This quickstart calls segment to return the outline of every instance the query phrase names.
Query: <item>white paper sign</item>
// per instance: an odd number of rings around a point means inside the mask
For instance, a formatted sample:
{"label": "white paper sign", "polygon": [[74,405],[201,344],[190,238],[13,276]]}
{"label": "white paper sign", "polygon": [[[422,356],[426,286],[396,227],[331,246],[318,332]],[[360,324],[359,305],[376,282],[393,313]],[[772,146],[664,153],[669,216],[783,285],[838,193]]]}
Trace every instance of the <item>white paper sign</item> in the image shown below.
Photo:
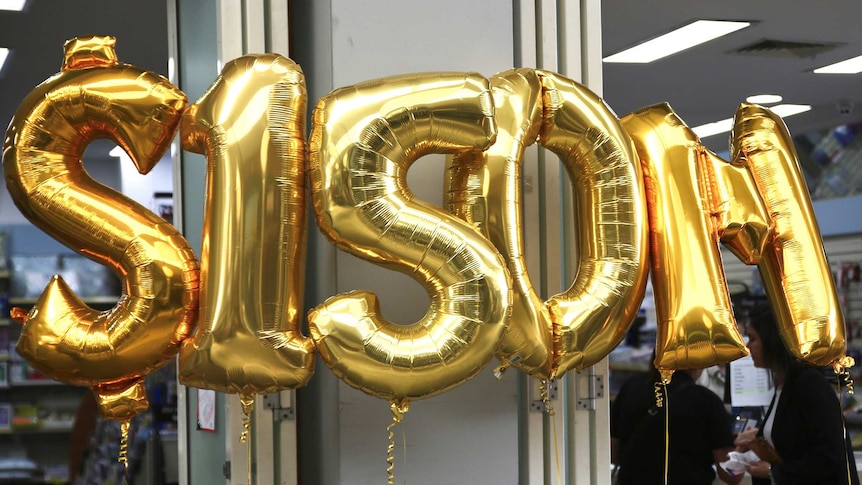
{"label": "white paper sign", "polygon": [[197,422],[199,430],[206,431],[215,431],[215,421],[216,417],[215,413],[216,403],[216,396],[215,391],[211,390],[198,389]]}
{"label": "white paper sign", "polygon": [[773,390],[768,370],[756,368],[750,355],[730,362],[731,405],[735,407],[746,407],[769,406],[773,395]]}

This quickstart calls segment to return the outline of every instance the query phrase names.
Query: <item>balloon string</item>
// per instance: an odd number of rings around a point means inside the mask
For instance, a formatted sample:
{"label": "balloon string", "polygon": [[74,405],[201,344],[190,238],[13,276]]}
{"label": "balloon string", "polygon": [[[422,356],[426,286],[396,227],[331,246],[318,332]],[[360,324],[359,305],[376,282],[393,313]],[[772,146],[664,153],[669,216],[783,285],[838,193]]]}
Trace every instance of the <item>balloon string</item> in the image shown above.
{"label": "balloon string", "polygon": [[654,383],[654,388],[656,400],[656,407],[660,408],[664,407],[665,415],[664,431],[665,437],[664,470],[664,484],[668,485],[669,457],[669,413],[669,402],[666,398],[667,394],[667,384],[663,381]]}
{"label": "balloon string", "polygon": [[[849,394],[853,394],[853,382],[849,372],[845,366],[841,364],[836,364],[834,370],[839,377],[838,388],[838,394],[839,398],[838,402],[839,406],[839,415],[841,416],[844,448],[845,468],[847,475],[847,484],[852,484],[851,471],[847,446],[847,433],[846,424],[843,407],[841,400],[841,384],[840,380],[844,380],[846,386]],[[846,359],[850,359],[849,366],[855,365],[851,357],[846,357]],[[847,364],[846,360],[843,364]]]}
{"label": "balloon string", "polygon": [[393,427],[400,423],[404,414],[409,410],[409,401],[405,398],[399,401],[393,400],[390,404],[390,409],[392,414],[393,420],[386,428],[388,435],[387,458],[387,469],[388,485],[394,485],[395,481],[394,472],[394,453],[395,445]]}
{"label": "balloon string", "polygon": [[254,408],[254,395],[240,395],[240,399],[243,415],[242,422],[243,426],[243,430],[240,436],[240,442],[246,444],[247,458],[247,483],[252,484],[252,445],[249,441],[251,433],[251,418]]}
{"label": "balloon string", "polygon": [[120,445],[118,457],[118,462],[123,463],[125,470],[125,478],[128,483],[128,441],[130,426],[130,421],[126,420],[121,422],[120,428],[121,432]]}
{"label": "balloon string", "polygon": [[839,401],[839,412],[841,416],[842,422],[843,437],[844,449],[845,466],[847,474],[847,483],[848,485],[853,483],[851,479],[851,471],[848,453],[847,444],[847,433],[846,424],[843,411],[840,400]]}
{"label": "balloon string", "polygon": [[561,476],[562,474],[559,455],[559,445],[557,433],[556,418],[556,414],[549,397],[548,388],[548,381],[545,379],[540,379],[540,395],[546,411],[551,419],[551,424],[553,439],[555,460],[557,475],[557,481],[558,485],[561,483]]}
{"label": "balloon string", "polygon": [[654,382],[654,391],[656,400],[655,405],[658,409],[663,407],[663,403],[662,382]]}
{"label": "balloon string", "polygon": [[247,451],[247,483],[252,485],[252,447],[249,442],[246,447]]}

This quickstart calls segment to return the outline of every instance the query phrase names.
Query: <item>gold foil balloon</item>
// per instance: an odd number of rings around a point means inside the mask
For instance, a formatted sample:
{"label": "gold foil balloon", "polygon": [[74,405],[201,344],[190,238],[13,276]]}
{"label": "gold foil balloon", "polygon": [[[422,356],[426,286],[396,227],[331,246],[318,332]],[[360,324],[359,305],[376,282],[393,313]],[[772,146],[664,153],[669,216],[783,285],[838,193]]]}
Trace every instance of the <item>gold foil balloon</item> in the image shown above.
{"label": "gold foil balloon", "polygon": [[844,354],[846,350],[845,326],[830,268],[826,258],[806,183],[789,133],[781,118],[766,108],[750,104],[742,104],[737,111],[731,138],[731,153],[734,159],[744,159],[751,166],[756,184],[774,224],[774,231],[764,249],[759,267],[764,286],[778,320],[780,333],[789,349],[796,357],[815,365],[849,364]]}
{"label": "gold foil balloon", "polygon": [[76,38],[66,43],[66,58],[62,71],[34,89],[23,101],[8,128],[3,160],[7,187],[18,208],[32,223],[77,252],[110,268],[123,279],[123,293],[115,307],[103,313],[89,308],[76,296],[59,276],[55,276],[26,317],[16,311],[24,325],[16,351],[36,368],[58,381],[92,387],[98,396],[103,416],[126,421],[147,406],[142,380],[146,374],[162,366],[178,352],[181,342],[192,333],[197,319],[199,276],[198,263],[188,244],[173,226],[132,200],[89,178],[80,161],[87,143],[98,137],[111,138],[125,149],[141,173],[147,173],[167,150],[186,104],[185,95],[159,75],[117,62],[113,37]]}
{"label": "gold foil balloon", "polygon": [[556,378],[573,369],[581,369],[594,364],[611,352],[624,337],[643,300],[648,276],[646,210],[640,165],[630,139],[617,118],[601,99],[583,86],[558,74],[546,71],[538,71],[543,87],[543,119],[538,142],[558,155],[573,184],[575,202],[573,223],[577,229],[578,269],[576,278],[566,292],[551,297],[547,304],[554,324],[554,350],[557,361],[551,378]]}
{"label": "gold foil balloon", "polygon": [[406,183],[406,174],[412,163],[425,154],[480,151],[492,144],[496,131],[488,81],[476,74],[430,73],[392,77],[339,89],[322,98],[315,109],[310,146],[310,170],[313,205],[319,227],[326,236],[341,249],[382,266],[405,273],[420,282],[430,295],[431,305],[423,320],[406,326],[387,322],[380,314],[376,295],[361,290],[335,296],[309,312],[309,328],[322,358],[338,377],[366,393],[399,403],[440,393],[471,378],[490,360],[498,348],[505,329],[511,303],[510,277],[497,250],[469,224],[424,201],[415,200]]}
{"label": "gold foil balloon", "polygon": [[[621,341],[637,312],[647,284],[645,206],[639,165],[630,141],[614,115],[595,94],[571,80],[550,72],[516,68],[491,77],[498,131],[496,143],[481,154],[458,154],[449,165],[449,205],[452,212],[477,226],[503,254],[513,278],[514,299],[511,321],[498,356],[501,360],[540,378],[557,378],[572,369],[580,369],[598,362]],[[571,179],[578,198],[574,221],[578,234],[580,263],[577,278],[567,292],[553,297],[546,303],[536,294],[527,272],[523,246],[521,200],[521,178],[524,148],[537,141],[559,155]]]}
{"label": "gold foil balloon", "polygon": [[182,346],[179,364],[180,379],[185,385],[239,394],[248,401],[257,393],[270,393],[304,386],[314,372],[314,343],[300,331],[305,273],[306,225],[305,164],[306,89],[302,69],[292,61],[277,54],[244,56],[229,62],[205,94],[183,115],[181,127],[182,148],[207,155],[208,163],[202,251],[201,325],[196,335]]}
{"label": "gold foil balloon", "polygon": [[464,152],[447,159],[448,187],[445,197],[450,212],[471,223],[490,240],[503,256],[513,280],[513,298],[511,319],[497,355],[501,361],[536,376],[546,378],[552,374],[555,364],[553,349],[553,325],[544,300],[539,297],[534,289],[527,270],[522,233],[521,178],[524,149],[536,141],[541,127],[542,105],[542,85],[534,69],[516,69],[497,74],[490,79],[495,108],[494,114],[498,130],[496,142],[484,152]]}
{"label": "gold foil balloon", "polygon": [[702,368],[731,361],[749,354],[735,322],[721,261],[719,240],[728,245],[738,257],[748,264],[757,263],[769,234],[769,219],[745,161],[735,159],[733,165],[725,162],[704,148],[697,137],[672,110],[668,104],[658,104],[635,112],[621,119],[633,140],[643,164],[648,203],[652,272],[658,327],[656,350],[656,364],[667,382],[675,369]]}

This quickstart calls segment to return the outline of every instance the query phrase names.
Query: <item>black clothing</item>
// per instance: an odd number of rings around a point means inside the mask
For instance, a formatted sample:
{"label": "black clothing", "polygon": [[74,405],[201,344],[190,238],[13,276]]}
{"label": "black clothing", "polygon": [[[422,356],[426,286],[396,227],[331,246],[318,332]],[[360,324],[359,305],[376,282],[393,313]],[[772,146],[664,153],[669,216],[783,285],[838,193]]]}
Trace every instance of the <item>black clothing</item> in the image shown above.
{"label": "black clothing", "polygon": [[[775,414],[771,435],[776,450],[784,463],[772,465],[772,474],[777,485],[798,485],[847,484],[848,470],[852,485],[860,485],[850,439],[845,432],[841,409],[835,390],[818,368],[805,367],[788,376],[777,403],[772,410]],[[770,482],[762,480],[754,480],[755,484]]]}
{"label": "black clothing", "polygon": [[[669,420],[668,485],[711,485],[715,477],[713,449],[733,448],[730,418],[720,398],[707,388],[695,384],[691,376],[684,372],[675,372],[668,387],[665,401],[668,406]],[[619,440],[619,454],[620,468],[617,476],[619,485],[664,485],[665,439],[665,408],[655,408],[654,379],[648,375],[631,377],[621,388],[613,403],[611,414],[611,437]]]}

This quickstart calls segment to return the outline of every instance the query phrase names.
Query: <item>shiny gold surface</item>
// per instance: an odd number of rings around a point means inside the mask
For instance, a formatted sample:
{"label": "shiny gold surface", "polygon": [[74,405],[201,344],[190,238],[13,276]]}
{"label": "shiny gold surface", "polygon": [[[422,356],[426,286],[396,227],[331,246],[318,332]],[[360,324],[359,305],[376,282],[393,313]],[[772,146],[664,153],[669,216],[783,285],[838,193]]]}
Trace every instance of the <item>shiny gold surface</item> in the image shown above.
{"label": "shiny gold surface", "polygon": [[361,290],[334,296],[308,313],[310,332],[326,364],[345,382],[372,395],[392,401],[421,398],[440,393],[474,376],[494,356],[505,330],[511,304],[510,278],[498,251],[470,225],[432,205],[414,198],[405,181],[408,169],[419,157],[431,153],[453,153],[485,150],[494,140],[493,102],[487,80],[475,74],[449,73],[426,73],[386,78],[336,90],[320,100],[315,110],[310,145],[310,171],[313,205],[319,228],[339,248],[364,259],[411,276],[424,286],[432,300],[426,316],[411,325],[397,325],[382,318],[375,295]]}
{"label": "shiny gold surface", "polygon": [[774,225],[774,232],[763,250],[763,256],[758,266],[764,286],[778,320],[780,332],[787,346],[796,357],[813,364],[824,366],[842,361],[846,350],[845,326],[831,271],[824,252],[808,189],[798,161],[791,137],[782,119],[768,109],[756,105],[742,104],[737,111],[731,138],[731,153],[734,158],[745,159],[751,165],[757,187],[762,196]]}
{"label": "shiny gold surface", "polygon": [[196,335],[182,346],[179,367],[180,381],[187,385],[250,396],[256,393],[270,393],[305,385],[314,371],[314,342],[300,333],[305,275],[306,223],[305,166],[306,87],[302,69],[292,61],[276,54],[244,56],[228,63],[206,93],[182,115],[181,133],[183,149],[207,155],[208,164],[201,264],[200,327]]}
{"label": "shiny gold surface", "polygon": [[78,38],[67,43],[66,62],[62,71],[35,88],[21,103],[8,129],[4,147],[3,163],[7,187],[17,206],[32,223],[73,250],[112,269],[123,279],[123,294],[115,307],[102,313],[88,307],[72,293],[60,277],[55,276],[27,316],[16,350],[33,366],[56,380],[89,387],[106,399],[127,392],[148,373],[166,363],[178,352],[180,344],[193,330],[197,319],[199,275],[198,263],[190,247],[174,227],[139,204],[90,178],[80,162],[87,143],[98,137],[111,138],[126,150],[141,173],[147,173],[167,150],[187,101],[183,93],[157,74],[116,62],[112,38]]}
{"label": "shiny gold surface", "polygon": [[495,109],[494,114],[498,130],[496,142],[484,152],[466,152],[449,157],[447,161],[447,190],[444,196],[444,202],[450,212],[473,225],[494,244],[504,258],[513,280],[513,297],[511,318],[497,356],[504,364],[508,363],[529,374],[546,378],[552,374],[555,365],[552,340],[553,325],[545,303],[534,290],[527,268],[524,251],[521,201],[522,171],[524,149],[537,141],[542,119],[542,85],[534,69],[514,69],[494,75],[490,80]]}
{"label": "shiny gold surface", "polygon": [[647,262],[648,253],[645,198],[640,165],[630,138],[617,118],[601,99],[583,86],[561,75],[546,71],[538,71],[543,87],[543,102],[544,110],[539,142],[558,155],[572,182],[575,202],[573,213],[577,235],[578,269],[576,278],[564,293],[551,297],[547,303],[554,326],[554,350],[557,361],[551,378],[556,378],[573,369],[579,370],[598,362],[619,344],[636,315],[643,299],[648,275]]}
{"label": "shiny gold surface", "polygon": [[[502,361],[543,379],[560,377],[569,370],[584,368],[602,359],[620,342],[634,317],[644,293],[647,274],[645,208],[640,168],[629,139],[616,118],[598,97],[573,81],[557,74],[529,69],[514,69],[491,77],[498,131],[497,141],[483,153],[464,153],[453,157],[448,166],[448,206],[453,213],[475,225],[502,253],[513,278],[513,302],[512,317],[498,356]],[[578,235],[579,271],[576,279],[566,293],[554,296],[546,303],[537,294],[528,275],[524,253],[521,201],[521,178],[524,148],[537,141],[560,156],[579,200],[572,212]]]}
{"label": "shiny gold surface", "polygon": [[695,135],[666,103],[642,109],[623,118],[623,124],[633,140],[643,164],[648,203],[652,274],[658,327],[656,347],[656,365],[668,379],[671,372],[677,369],[702,368],[731,361],[748,354],[735,320],[721,262],[719,239],[724,228],[719,222],[734,229],[727,234],[728,240],[743,241],[736,250],[752,252],[750,259],[755,257],[768,233],[768,225],[761,201],[751,185],[747,167],[738,164],[731,166],[706,150]]}

